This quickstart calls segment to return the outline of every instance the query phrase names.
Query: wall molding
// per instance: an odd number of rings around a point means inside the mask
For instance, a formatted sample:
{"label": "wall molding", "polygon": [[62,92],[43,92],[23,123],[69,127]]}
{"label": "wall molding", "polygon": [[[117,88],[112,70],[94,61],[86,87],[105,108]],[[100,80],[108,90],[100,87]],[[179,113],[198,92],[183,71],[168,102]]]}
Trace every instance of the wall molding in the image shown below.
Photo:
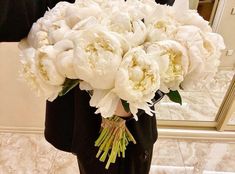
{"label": "wall molding", "polygon": [[28,133],[32,134],[30,133],[36,134],[40,133],[41,135],[44,131],[44,128],[40,127],[20,127],[14,126],[16,127],[11,126],[13,127],[5,126],[0,126],[0,133]]}
{"label": "wall molding", "polygon": [[159,137],[160,138],[180,139],[201,140],[205,140],[212,141],[212,140],[219,141],[226,141],[235,142],[235,132],[231,132],[227,131],[221,132],[214,130],[192,130],[174,129],[168,129],[160,128],[162,129],[158,129]]}
{"label": "wall molding", "polygon": [[[158,128],[159,138],[181,139],[201,140],[206,140],[211,141],[209,140],[224,141],[230,141],[234,142],[235,140],[235,132],[231,132],[227,131],[223,132],[219,132],[215,130],[200,130],[172,129]],[[12,127],[0,126],[0,133],[15,133],[34,134],[43,134],[44,130],[44,128],[36,127]]]}
{"label": "wall molding", "polygon": [[223,12],[224,12],[225,6],[227,0],[220,0],[218,3],[217,7],[213,21],[212,26],[212,28],[214,32],[218,32],[219,25],[221,21]]}

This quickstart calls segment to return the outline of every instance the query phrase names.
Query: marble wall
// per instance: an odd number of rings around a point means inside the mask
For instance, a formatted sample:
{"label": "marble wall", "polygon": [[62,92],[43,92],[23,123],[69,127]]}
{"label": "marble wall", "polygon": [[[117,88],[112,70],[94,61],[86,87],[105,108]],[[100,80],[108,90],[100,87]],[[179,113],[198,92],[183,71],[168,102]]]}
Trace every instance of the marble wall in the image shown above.
{"label": "marble wall", "polygon": [[224,98],[235,72],[232,70],[228,70],[220,69],[217,73],[213,80],[205,86],[201,86],[199,85],[189,90],[185,91],[180,91],[181,97],[182,95],[182,100],[183,104],[181,105],[174,103],[169,100],[166,95],[163,100],[157,104],[156,104],[155,108],[157,112],[157,118],[165,120],[182,120],[205,121],[215,121],[217,113]]}
{"label": "marble wall", "polygon": [[[154,149],[150,174],[235,174],[235,142],[201,141],[199,140],[195,141],[180,139],[159,139],[155,144]],[[79,174],[76,158],[73,154],[68,153],[57,150],[44,139],[43,135],[39,134],[22,134],[0,133],[0,173],[3,174]]]}

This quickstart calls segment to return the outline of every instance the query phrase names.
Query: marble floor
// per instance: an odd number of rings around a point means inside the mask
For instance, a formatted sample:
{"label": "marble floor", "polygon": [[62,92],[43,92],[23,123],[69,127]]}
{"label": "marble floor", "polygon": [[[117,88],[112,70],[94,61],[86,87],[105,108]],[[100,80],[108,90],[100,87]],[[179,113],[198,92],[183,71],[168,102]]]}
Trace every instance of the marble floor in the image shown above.
{"label": "marble floor", "polygon": [[[235,174],[235,142],[196,141],[179,139],[159,139],[155,144],[150,174]],[[57,150],[52,146],[46,142],[42,134],[34,134],[0,133],[0,174],[79,174],[76,158],[74,155]]]}
{"label": "marble floor", "polygon": [[[165,120],[178,120],[209,121],[213,121],[216,119],[216,115],[225,95],[228,88],[234,75],[235,71],[233,70],[219,70],[213,80],[208,84],[206,86],[202,86],[198,85],[191,89],[187,91],[180,91],[182,98],[183,103],[182,106],[178,104],[169,101],[168,97],[164,97],[164,99],[157,103],[155,107],[157,112],[157,118]],[[230,124],[235,124],[235,113],[233,118],[230,122]]]}

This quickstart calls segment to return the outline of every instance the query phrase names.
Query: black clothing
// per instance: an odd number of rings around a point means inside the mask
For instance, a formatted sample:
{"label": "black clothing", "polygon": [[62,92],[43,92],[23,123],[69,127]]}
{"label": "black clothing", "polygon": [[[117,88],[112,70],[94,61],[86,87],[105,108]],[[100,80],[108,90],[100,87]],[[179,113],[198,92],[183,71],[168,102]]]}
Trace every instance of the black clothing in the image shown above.
{"label": "black clothing", "polygon": [[[130,131],[134,136],[137,142],[136,145],[131,144],[127,147],[125,159],[118,158],[116,164],[111,164],[110,170],[104,172],[104,163],[99,162],[95,157],[97,150],[93,145],[99,134],[101,119],[101,115],[94,115],[95,108],[89,107],[89,95],[77,87],[62,97],[59,97],[52,102],[47,102],[46,109],[45,132],[44,132],[46,140],[59,149],[65,151],[77,154],[80,168],[82,174],[93,174],[95,170],[99,174],[122,174],[126,173],[131,174],[147,174],[151,163],[152,151],[153,145],[157,138],[157,133],[156,120],[155,116],[151,117],[142,112],[138,113],[139,122],[132,119],[127,120],[126,124]],[[7,41],[19,41],[23,38],[26,37],[33,23],[44,14],[48,7],[52,9],[59,0],[0,0],[0,42]],[[158,2],[172,4],[172,0],[160,0]],[[75,0],[65,0],[72,3]],[[157,94],[155,98],[157,99],[161,97]]]}
{"label": "black clothing", "polygon": [[[80,154],[84,153],[84,149],[88,147],[93,146],[95,141],[98,137],[99,133],[101,120],[101,116],[94,114],[96,109],[89,106],[89,101],[90,97],[87,92],[80,90],[78,86],[64,96],[58,98],[52,102],[47,102],[46,116],[45,135],[46,139],[56,147],[62,150],[75,153]],[[140,112],[139,117],[138,115],[139,120],[130,119],[126,121],[126,124],[132,134],[135,138],[138,145],[143,149],[147,149],[153,145],[157,138],[156,118]],[[160,96],[156,95],[156,98],[160,98]]]}
{"label": "black clothing", "polygon": [[[14,42],[19,41],[23,38],[26,37],[32,25],[38,18],[42,17],[45,12],[48,8],[52,8],[61,0],[0,0],[0,42]],[[174,2],[174,0],[155,0],[157,3],[164,4],[172,5]],[[76,0],[63,0],[71,3],[75,1]]]}
{"label": "black clothing", "polygon": [[77,156],[79,168],[80,170],[80,174],[91,174],[95,173],[100,174],[148,174],[150,169],[152,156],[153,146],[153,145],[147,149],[144,150],[139,147],[141,146],[131,144],[129,146],[128,144],[128,149],[126,152],[126,156],[123,160],[123,158],[117,158],[116,162],[115,164],[111,164],[108,170],[105,169],[105,163],[100,162],[95,156],[97,152],[97,149],[93,146],[90,150],[89,148],[89,152],[82,155]]}
{"label": "black clothing", "polygon": [[[53,8],[60,0],[0,0],[0,42],[6,41],[8,42],[12,42],[19,41],[23,38],[26,37],[32,25],[36,20],[44,15],[45,11],[49,8]],[[70,2],[74,2],[74,0],[64,0]]]}

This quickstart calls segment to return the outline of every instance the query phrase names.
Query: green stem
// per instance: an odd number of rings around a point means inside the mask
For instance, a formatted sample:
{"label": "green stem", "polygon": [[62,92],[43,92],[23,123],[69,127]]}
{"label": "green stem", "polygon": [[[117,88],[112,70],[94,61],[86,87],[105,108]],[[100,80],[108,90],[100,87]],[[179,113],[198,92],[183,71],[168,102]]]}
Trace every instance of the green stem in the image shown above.
{"label": "green stem", "polygon": [[125,158],[125,155],[126,147],[129,143],[130,142],[134,142],[132,143],[136,144],[136,142],[134,138],[129,131],[125,124],[125,120],[124,120],[119,117],[114,115],[113,117],[105,119],[102,119],[102,124],[100,136],[98,138],[95,142],[95,146],[99,148],[98,152],[96,156],[98,158],[103,162],[105,161],[108,155],[109,155],[108,160],[105,167],[107,169],[109,168],[111,163],[115,163],[117,157],[120,157]]}

